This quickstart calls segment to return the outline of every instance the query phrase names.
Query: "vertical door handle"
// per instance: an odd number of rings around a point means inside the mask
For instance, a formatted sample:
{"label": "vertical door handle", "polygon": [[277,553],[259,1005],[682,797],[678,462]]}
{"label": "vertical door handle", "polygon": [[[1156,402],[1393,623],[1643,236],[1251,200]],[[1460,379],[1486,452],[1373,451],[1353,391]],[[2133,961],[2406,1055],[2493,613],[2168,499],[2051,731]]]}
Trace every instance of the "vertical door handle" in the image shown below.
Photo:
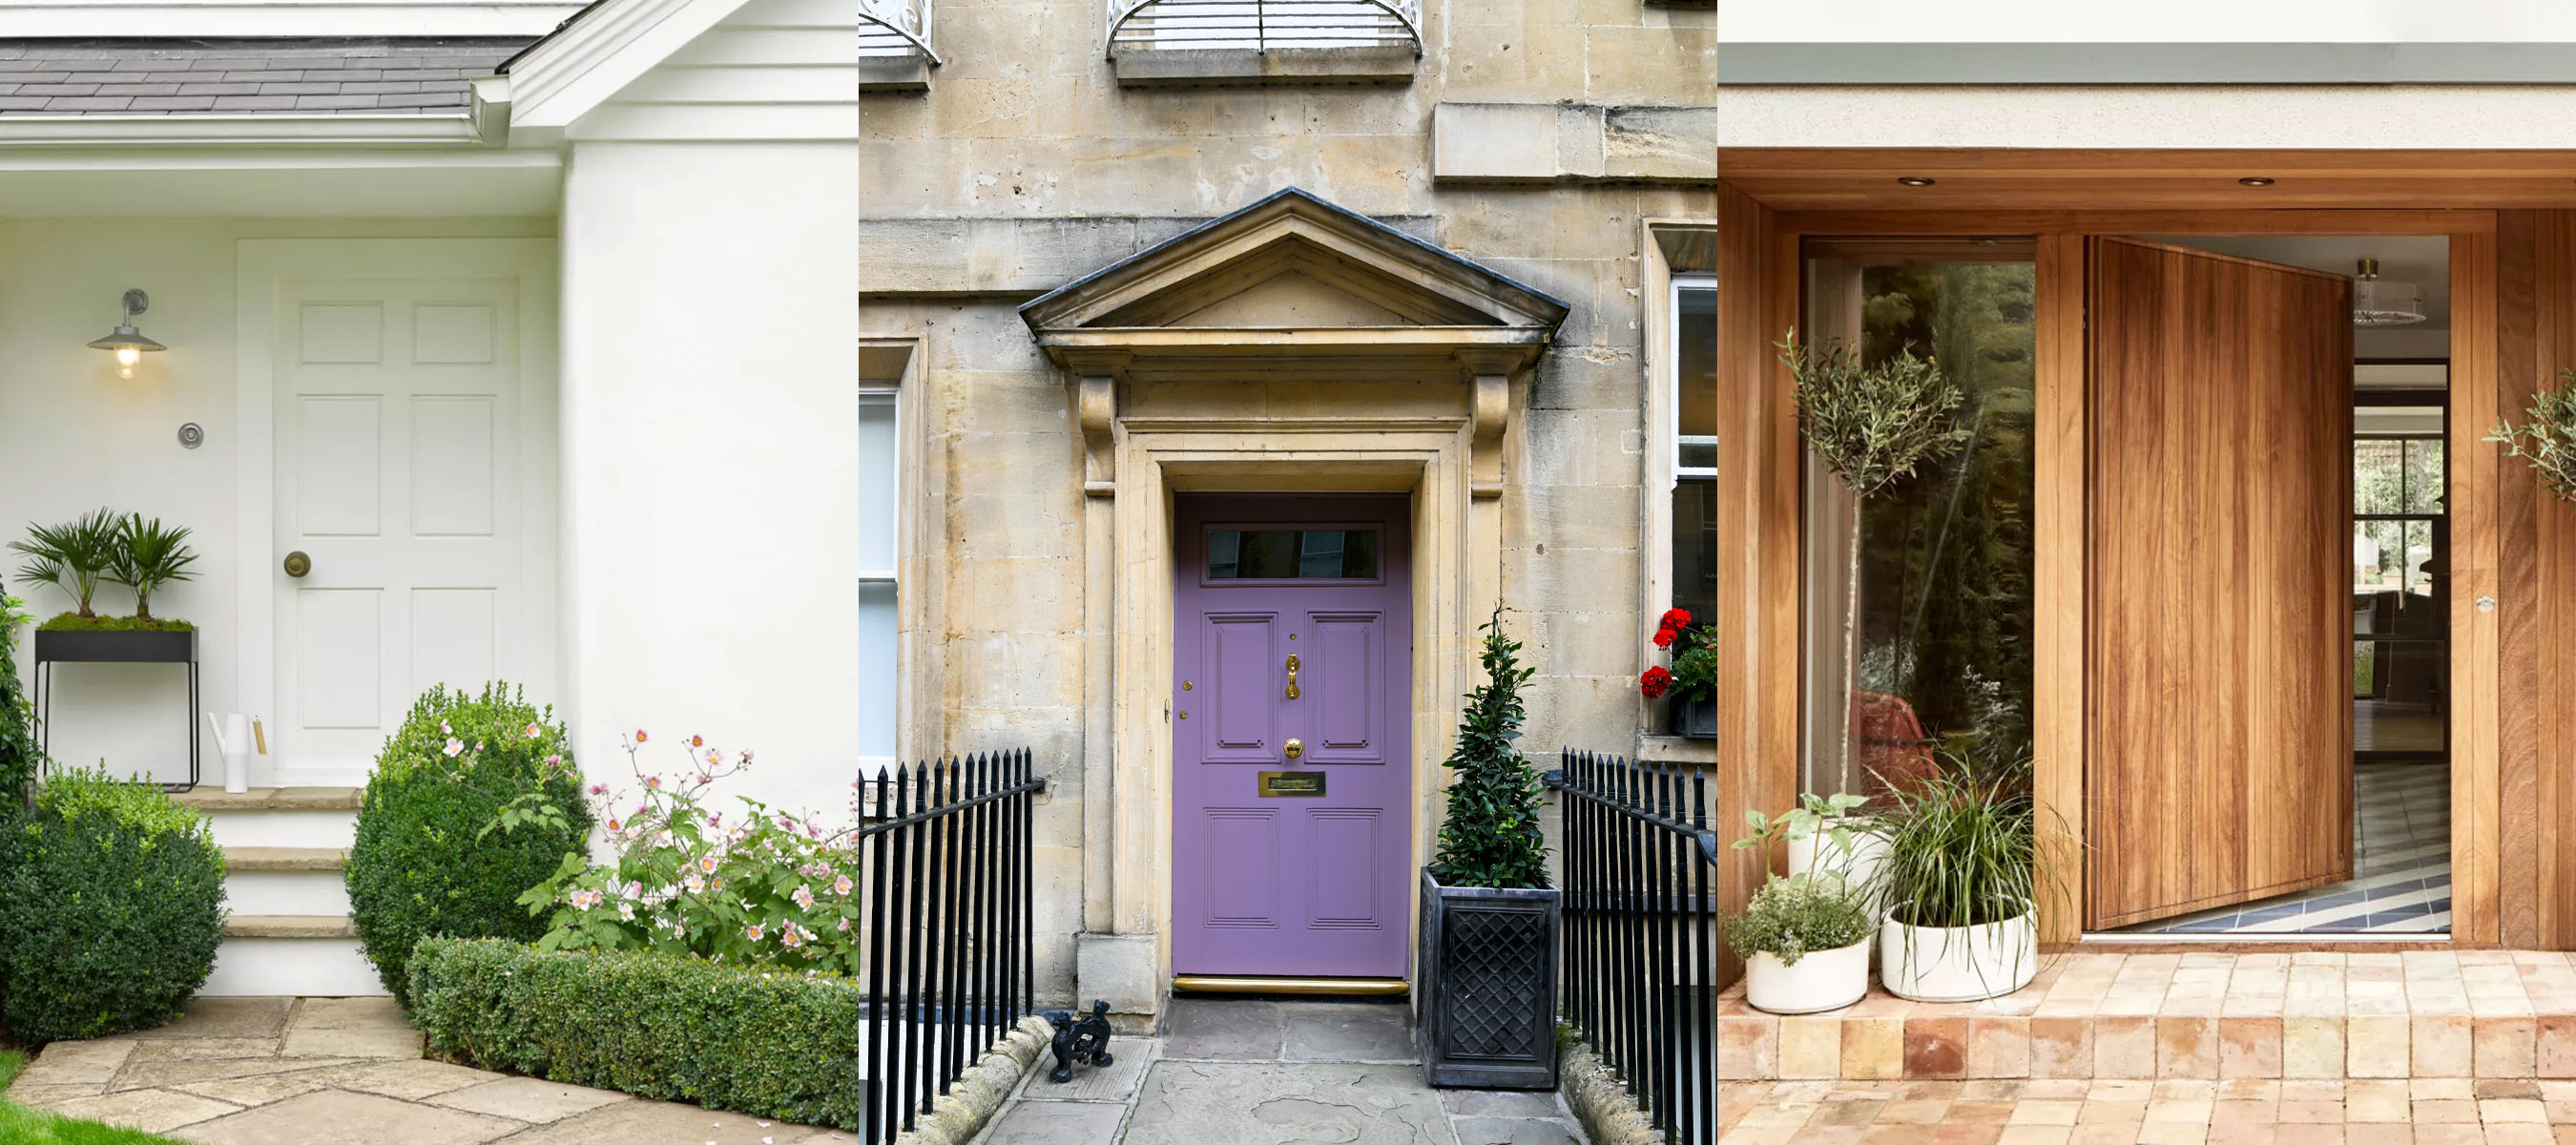
{"label": "vertical door handle", "polygon": [[1300,660],[1296,654],[1290,654],[1286,659],[1287,682],[1285,692],[1285,698],[1292,700],[1299,698],[1300,690],[1297,682]]}

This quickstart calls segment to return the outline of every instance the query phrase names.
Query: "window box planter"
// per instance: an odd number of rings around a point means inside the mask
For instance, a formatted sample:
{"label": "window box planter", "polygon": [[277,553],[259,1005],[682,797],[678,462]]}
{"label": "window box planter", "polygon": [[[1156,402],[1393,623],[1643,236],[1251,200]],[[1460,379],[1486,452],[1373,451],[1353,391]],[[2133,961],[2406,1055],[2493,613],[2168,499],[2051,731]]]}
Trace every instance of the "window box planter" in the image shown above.
{"label": "window box planter", "polygon": [[1435,1087],[1552,1089],[1557,1085],[1555,1017],[1562,893],[1556,889],[1497,889],[1444,886],[1426,869],[1421,876],[1422,918],[1416,1003],[1418,1033],[1426,1080]]}
{"label": "window box planter", "polygon": [[1698,699],[1676,694],[1669,705],[1668,712],[1671,734],[1692,740],[1713,740],[1717,738],[1717,702],[1713,695]]}
{"label": "window box planter", "polygon": [[186,663],[196,660],[197,630],[51,630],[40,628],[35,631],[35,659],[40,662],[57,663]]}

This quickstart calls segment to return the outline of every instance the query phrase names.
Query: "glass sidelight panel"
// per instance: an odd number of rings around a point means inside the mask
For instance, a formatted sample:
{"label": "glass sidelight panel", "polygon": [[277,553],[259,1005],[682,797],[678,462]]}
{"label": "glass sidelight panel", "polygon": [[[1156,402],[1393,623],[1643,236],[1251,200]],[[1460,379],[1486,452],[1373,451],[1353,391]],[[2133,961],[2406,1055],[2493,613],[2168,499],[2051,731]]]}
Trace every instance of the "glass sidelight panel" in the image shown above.
{"label": "glass sidelight panel", "polygon": [[1929,767],[1936,748],[1947,746],[1996,763],[2025,759],[2031,744],[2035,251],[2027,239],[1810,241],[1803,340],[1837,339],[1856,348],[1863,365],[1879,365],[1906,353],[1934,361],[1962,399],[1955,416],[1970,435],[1965,449],[1862,503],[1811,453],[1804,472],[1804,789],[1870,794]]}

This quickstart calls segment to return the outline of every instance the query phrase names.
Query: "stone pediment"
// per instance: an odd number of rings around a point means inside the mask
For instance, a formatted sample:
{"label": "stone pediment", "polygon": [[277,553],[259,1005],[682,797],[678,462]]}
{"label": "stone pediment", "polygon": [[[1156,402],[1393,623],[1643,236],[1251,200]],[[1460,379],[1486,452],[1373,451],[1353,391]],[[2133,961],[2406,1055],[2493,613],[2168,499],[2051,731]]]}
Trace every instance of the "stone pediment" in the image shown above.
{"label": "stone pediment", "polygon": [[1078,280],[1020,307],[1022,317],[1051,358],[1076,372],[1211,380],[1234,376],[1275,377],[1304,365],[1347,379],[1449,377],[1471,374],[1514,373],[1534,359],[1569,311],[1565,303],[1400,231],[1290,187]]}

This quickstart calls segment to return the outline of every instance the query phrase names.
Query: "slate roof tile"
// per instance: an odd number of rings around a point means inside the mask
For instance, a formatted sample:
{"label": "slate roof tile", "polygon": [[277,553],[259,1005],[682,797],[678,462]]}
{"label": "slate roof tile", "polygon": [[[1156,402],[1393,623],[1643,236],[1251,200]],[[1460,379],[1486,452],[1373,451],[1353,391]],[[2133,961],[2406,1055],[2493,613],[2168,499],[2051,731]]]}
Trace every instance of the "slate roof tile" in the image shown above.
{"label": "slate roof tile", "polygon": [[0,114],[336,113],[448,114],[470,103],[470,79],[489,74],[533,39],[517,38],[352,38],[0,40]]}

